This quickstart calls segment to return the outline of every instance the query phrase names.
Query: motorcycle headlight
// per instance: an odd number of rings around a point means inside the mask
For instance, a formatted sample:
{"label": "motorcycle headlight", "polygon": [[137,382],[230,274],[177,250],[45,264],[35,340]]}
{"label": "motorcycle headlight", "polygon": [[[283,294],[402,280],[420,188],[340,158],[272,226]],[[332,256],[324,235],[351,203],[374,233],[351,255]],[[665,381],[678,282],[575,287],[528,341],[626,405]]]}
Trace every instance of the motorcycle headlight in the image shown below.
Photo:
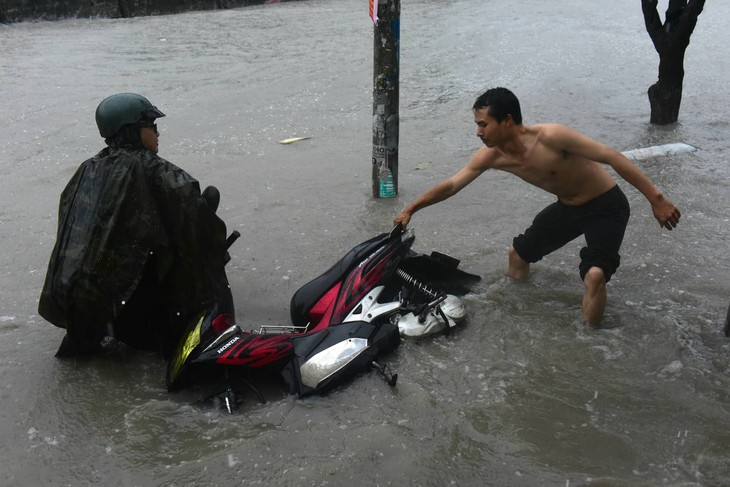
{"label": "motorcycle headlight", "polygon": [[330,347],[315,354],[301,366],[300,373],[303,384],[309,387],[314,388],[343,368],[359,355],[362,351],[368,348],[368,340],[363,338],[350,338],[337,343]]}

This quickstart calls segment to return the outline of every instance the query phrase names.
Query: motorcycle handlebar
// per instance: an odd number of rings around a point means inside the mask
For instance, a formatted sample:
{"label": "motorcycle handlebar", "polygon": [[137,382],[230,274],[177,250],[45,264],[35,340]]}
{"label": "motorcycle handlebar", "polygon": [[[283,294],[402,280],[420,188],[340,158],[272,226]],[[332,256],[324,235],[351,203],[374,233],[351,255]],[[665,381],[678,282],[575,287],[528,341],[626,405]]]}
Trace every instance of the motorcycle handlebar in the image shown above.
{"label": "motorcycle handlebar", "polygon": [[234,230],[228,237],[226,240],[226,249],[230,248],[235,241],[241,236],[240,232]]}
{"label": "motorcycle handlebar", "polygon": [[391,229],[390,236],[393,237],[394,235],[398,235],[403,233],[403,226],[401,223],[397,223],[399,224],[396,224],[392,230]]}

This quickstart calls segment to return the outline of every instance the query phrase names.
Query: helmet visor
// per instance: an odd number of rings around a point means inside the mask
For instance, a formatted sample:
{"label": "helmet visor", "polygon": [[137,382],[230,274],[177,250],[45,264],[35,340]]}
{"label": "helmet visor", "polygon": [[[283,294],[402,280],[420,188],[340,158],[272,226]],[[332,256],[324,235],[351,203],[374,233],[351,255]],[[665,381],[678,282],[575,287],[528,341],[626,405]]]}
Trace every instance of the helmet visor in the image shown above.
{"label": "helmet visor", "polygon": [[153,120],[157,118],[165,117],[166,115],[158,109],[156,107],[152,106],[142,112],[142,116],[147,119]]}

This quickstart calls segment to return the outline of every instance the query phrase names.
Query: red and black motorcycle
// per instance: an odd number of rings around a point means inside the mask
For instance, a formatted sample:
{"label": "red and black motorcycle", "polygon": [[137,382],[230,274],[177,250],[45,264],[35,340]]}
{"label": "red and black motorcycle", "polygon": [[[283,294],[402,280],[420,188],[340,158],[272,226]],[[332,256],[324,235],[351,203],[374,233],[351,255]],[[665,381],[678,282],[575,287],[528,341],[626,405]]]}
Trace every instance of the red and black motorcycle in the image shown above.
{"label": "red and black motorcycle", "polygon": [[[398,376],[389,373],[387,366],[378,365],[377,359],[398,347],[402,336],[425,336],[454,326],[464,317],[465,309],[457,294],[464,294],[480,277],[458,270],[459,261],[436,251],[429,256],[413,252],[414,233],[397,225],[391,232],[379,235],[355,246],[328,270],[299,289],[292,298],[290,307],[291,323],[279,326],[267,326],[255,331],[245,331],[235,322],[233,300],[230,294],[221,298],[216,308],[200,314],[184,333],[168,365],[166,386],[172,391],[185,385],[188,374],[198,366],[211,364],[232,371],[242,368],[281,373],[291,392],[303,396],[324,392],[359,373],[373,367],[377,368],[392,386]],[[235,394],[229,387],[223,399],[229,411],[234,405]],[[230,246],[238,235],[235,231],[228,241]]]}

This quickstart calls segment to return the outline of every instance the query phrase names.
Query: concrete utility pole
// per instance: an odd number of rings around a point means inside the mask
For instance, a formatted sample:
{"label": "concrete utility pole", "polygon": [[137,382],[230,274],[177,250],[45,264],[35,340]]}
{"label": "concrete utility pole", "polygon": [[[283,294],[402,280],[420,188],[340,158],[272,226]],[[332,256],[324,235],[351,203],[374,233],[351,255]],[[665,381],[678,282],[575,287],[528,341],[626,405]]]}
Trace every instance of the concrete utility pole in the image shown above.
{"label": "concrete utility pole", "polygon": [[373,116],[372,186],[374,198],[396,197],[398,192],[398,154],[399,132],[399,59],[400,37],[400,0],[379,0],[377,7],[377,19],[374,32]]}

